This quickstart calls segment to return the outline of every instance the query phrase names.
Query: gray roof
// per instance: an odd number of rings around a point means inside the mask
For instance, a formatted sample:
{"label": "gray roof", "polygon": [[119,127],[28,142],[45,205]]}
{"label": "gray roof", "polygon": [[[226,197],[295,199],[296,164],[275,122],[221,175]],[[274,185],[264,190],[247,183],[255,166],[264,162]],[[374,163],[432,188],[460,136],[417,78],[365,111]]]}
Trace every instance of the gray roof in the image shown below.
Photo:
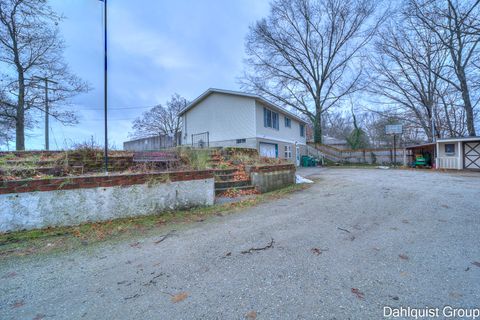
{"label": "gray roof", "polygon": [[294,119],[302,123],[306,124],[306,121],[289,111],[272,103],[259,95],[241,92],[214,88],[210,88],[195,99],[180,112],[180,116],[197,105],[211,94],[216,93],[231,95],[244,97],[251,98],[259,102],[264,104],[273,109],[281,113],[285,114]]}
{"label": "gray roof", "polygon": [[437,142],[450,142],[467,141],[475,141],[480,140],[480,136],[469,136],[465,137],[459,137],[443,138],[437,139]]}

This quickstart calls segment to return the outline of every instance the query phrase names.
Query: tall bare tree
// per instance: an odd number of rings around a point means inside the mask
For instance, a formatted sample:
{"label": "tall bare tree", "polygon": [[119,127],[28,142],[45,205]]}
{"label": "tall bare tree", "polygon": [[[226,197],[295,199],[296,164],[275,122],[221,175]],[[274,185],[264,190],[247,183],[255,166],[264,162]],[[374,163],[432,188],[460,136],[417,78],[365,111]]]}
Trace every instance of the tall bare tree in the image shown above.
{"label": "tall bare tree", "polygon": [[383,18],[376,10],[380,2],[371,0],[276,0],[271,3],[270,16],[259,21],[251,27],[246,40],[247,68],[243,81],[243,86],[277,103],[291,108],[306,115],[314,124],[314,142],[322,142],[322,114],[339,103],[350,94],[360,88],[361,64],[359,60],[362,50],[372,38]]}
{"label": "tall bare tree", "polygon": [[467,130],[469,135],[476,136],[475,123],[475,109],[479,103],[480,95],[471,89],[480,81],[478,67],[475,66],[480,50],[480,0],[409,0],[409,12],[421,21],[422,25],[436,35],[437,40],[445,49],[449,56],[449,70],[438,73],[439,77],[454,87],[461,95],[465,112]]}
{"label": "tall bare tree", "polygon": [[60,102],[64,102],[74,95],[88,90],[88,85],[69,72],[68,68],[62,57],[64,44],[59,34],[58,24],[62,21],[62,17],[55,13],[48,4],[47,0],[0,0],[0,65],[5,75],[0,83],[9,101],[3,101],[4,105],[8,104],[13,105],[14,113],[10,105],[9,112],[0,113],[0,117],[14,119],[15,126],[16,150],[25,150],[25,123],[31,118],[31,123],[35,123],[35,117],[45,112],[44,90],[43,82],[35,77],[41,77],[53,80],[56,84],[49,86],[51,90],[49,100],[51,106],[49,114],[66,125],[76,123],[75,113],[68,111],[61,111],[57,109]]}
{"label": "tall bare tree", "polygon": [[371,75],[372,83],[369,87],[369,91],[382,97],[380,103],[388,105],[388,113],[394,109],[404,116],[406,122],[410,122],[419,126],[431,142],[437,134],[433,129],[439,127],[437,113],[442,101],[440,95],[445,99],[443,95],[447,94],[449,85],[442,80],[439,75],[445,73],[447,54],[443,49],[443,44],[438,44],[434,33],[427,28],[422,27],[417,18],[411,17],[409,12],[400,10],[379,33],[378,38],[375,42],[375,53],[369,59],[373,72]]}
{"label": "tall bare tree", "polygon": [[143,113],[142,116],[133,121],[133,128],[134,132],[129,135],[135,138],[140,138],[158,135],[172,136],[178,139],[182,126],[182,121],[178,114],[187,106],[188,101],[178,94],[174,94],[169,101],[167,101],[165,106],[160,104],[154,107],[148,111]]}

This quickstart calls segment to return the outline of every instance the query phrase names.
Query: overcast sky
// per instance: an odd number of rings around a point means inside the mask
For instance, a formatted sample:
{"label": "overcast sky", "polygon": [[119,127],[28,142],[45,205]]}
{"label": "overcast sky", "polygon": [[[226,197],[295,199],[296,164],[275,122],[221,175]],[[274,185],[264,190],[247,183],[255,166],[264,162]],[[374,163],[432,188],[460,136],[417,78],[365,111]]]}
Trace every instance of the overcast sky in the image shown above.
{"label": "overcast sky", "polygon": [[[160,1],[150,0],[135,1],[127,0],[110,0],[108,4],[109,60],[109,139],[118,148],[122,148],[122,142],[128,139],[132,121],[151,106],[165,102],[175,92],[191,100],[210,87],[239,90],[238,78],[243,72],[244,41],[249,25],[268,14],[269,7],[268,0],[164,0]],[[77,96],[73,101],[78,112],[80,123],[73,127],[66,127],[51,120],[50,148],[62,148],[66,145],[87,140],[93,135],[98,142],[103,143],[103,69],[102,2],[95,0],[49,0],[55,10],[67,17],[60,27],[68,48],[65,52],[65,58],[73,72],[88,82],[92,88],[90,92]],[[38,128],[27,137],[26,145],[27,149],[40,149],[44,147],[43,128]]]}

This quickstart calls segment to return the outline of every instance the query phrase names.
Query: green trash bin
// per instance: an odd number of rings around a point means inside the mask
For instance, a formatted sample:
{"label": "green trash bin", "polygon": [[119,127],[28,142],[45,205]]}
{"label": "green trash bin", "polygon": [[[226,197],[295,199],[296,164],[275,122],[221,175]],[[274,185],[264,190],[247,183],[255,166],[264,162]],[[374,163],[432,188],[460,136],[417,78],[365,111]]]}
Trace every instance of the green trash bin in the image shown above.
{"label": "green trash bin", "polygon": [[310,162],[309,156],[303,155],[301,161],[302,167],[307,167],[309,166],[309,162]]}

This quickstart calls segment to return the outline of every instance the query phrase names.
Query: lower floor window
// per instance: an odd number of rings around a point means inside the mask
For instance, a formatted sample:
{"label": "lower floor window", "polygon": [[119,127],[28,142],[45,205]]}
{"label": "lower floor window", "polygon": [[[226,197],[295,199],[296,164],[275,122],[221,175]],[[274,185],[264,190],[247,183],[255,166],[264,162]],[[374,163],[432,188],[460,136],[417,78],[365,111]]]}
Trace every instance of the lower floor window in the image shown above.
{"label": "lower floor window", "polygon": [[246,143],[246,139],[237,139],[236,142],[237,144]]}
{"label": "lower floor window", "polygon": [[287,159],[291,159],[292,157],[292,149],[290,145],[286,145],[285,148],[285,158]]}

